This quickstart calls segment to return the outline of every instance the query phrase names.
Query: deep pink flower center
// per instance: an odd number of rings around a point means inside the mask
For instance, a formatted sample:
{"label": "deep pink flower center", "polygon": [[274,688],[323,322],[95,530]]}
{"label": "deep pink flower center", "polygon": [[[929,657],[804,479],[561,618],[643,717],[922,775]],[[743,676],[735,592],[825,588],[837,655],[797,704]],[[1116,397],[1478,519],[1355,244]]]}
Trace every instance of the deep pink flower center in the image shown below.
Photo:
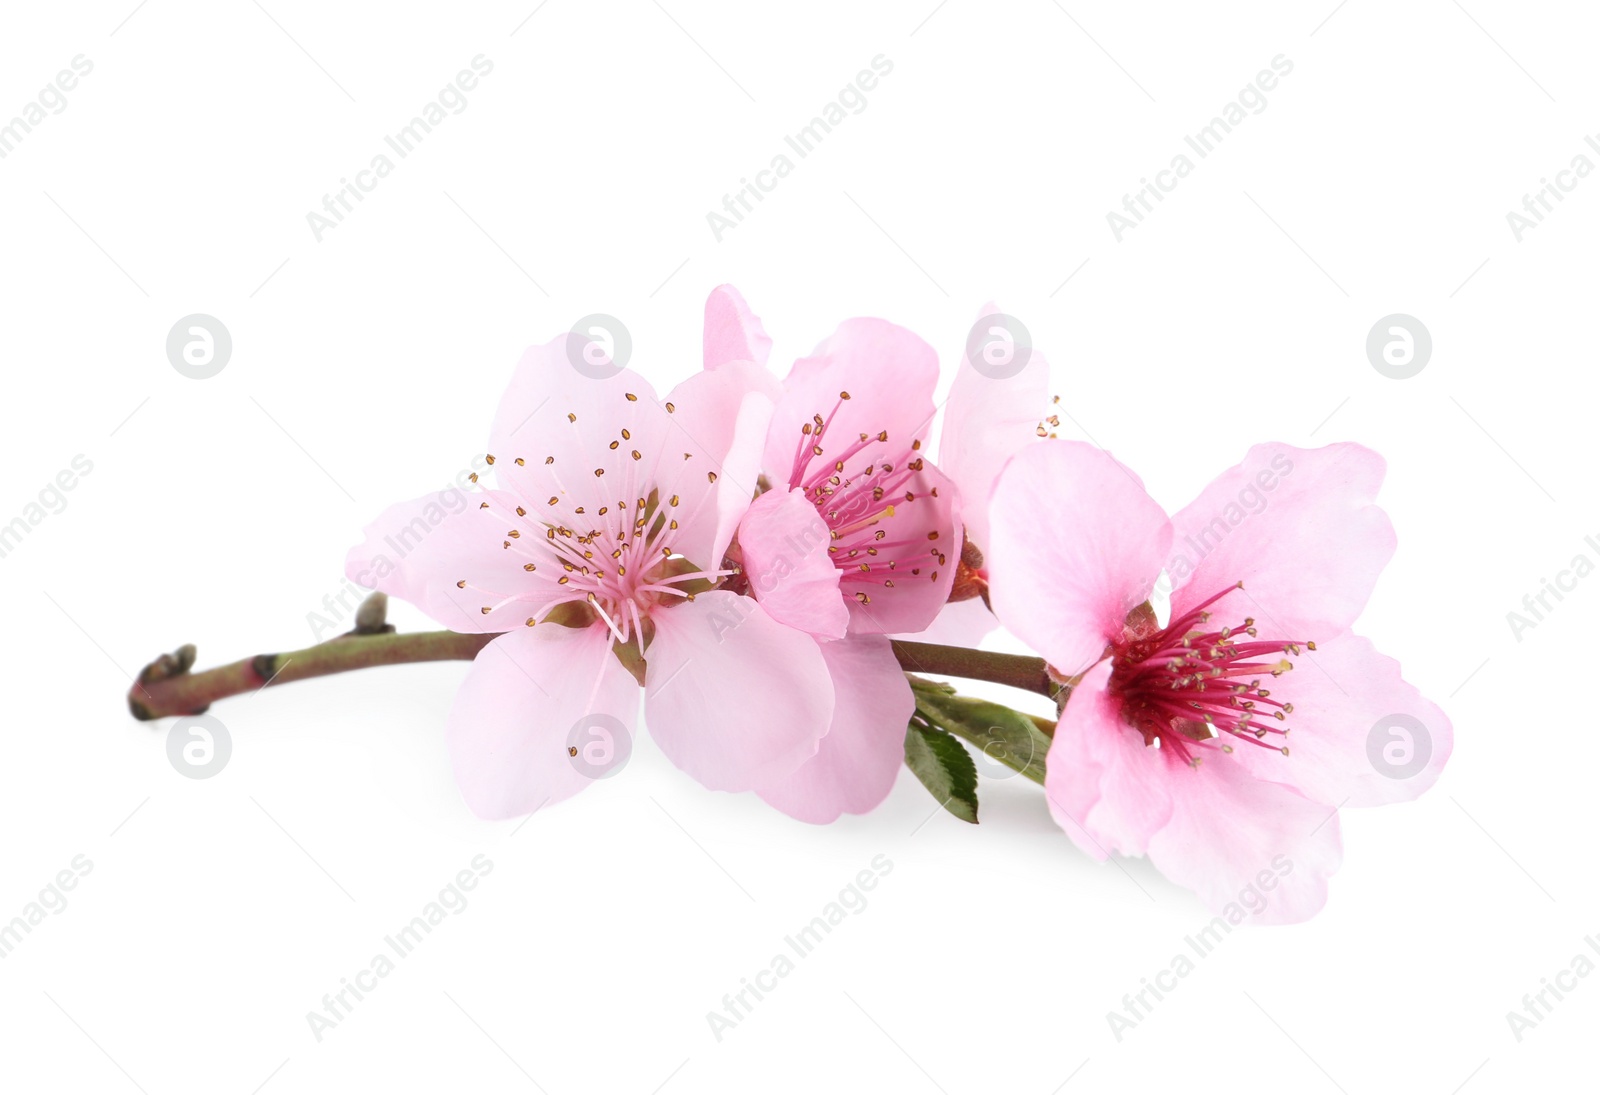
{"label": "deep pink flower center", "polygon": [[1220,628],[1213,623],[1209,607],[1244,585],[1239,583],[1220,592],[1161,628],[1147,607],[1130,614],[1123,636],[1111,644],[1112,670],[1108,688],[1119,703],[1123,719],[1143,736],[1147,745],[1155,745],[1192,764],[1199,764],[1199,750],[1216,748],[1231,754],[1234,739],[1288,754],[1288,719],[1295,707],[1261,685],[1290,671],[1302,649],[1316,650],[1313,641],[1260,639],[1254,617]]}
{"label": "deep pink flower center", "polygon": [[852,397],[844,390],[827,416],[815,412],[811,421],[802,424],[789,479],[791,486],[803,491],[829,528],[829,553],[841,575],[841,590],[863,604],[871,604],[873,588],[894,589],[897,580],[937,581],[939,568],[948,564],[937,530],[924,529],[925,522],[906,520],[910,508],[937,496],[937,486],[918,491],[925,460],[919,455],[922,440],[914,438],[895,450],[888,431],[864,432],[836,443],[826,438],[841,407]]}

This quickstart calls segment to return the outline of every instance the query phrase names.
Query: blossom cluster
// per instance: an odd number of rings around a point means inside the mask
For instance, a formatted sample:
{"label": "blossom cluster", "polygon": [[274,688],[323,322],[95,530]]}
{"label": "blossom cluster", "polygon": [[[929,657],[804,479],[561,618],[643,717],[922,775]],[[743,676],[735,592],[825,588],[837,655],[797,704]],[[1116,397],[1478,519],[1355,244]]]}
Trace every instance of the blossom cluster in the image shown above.
{"label": "blossom cluster", "polygon": [[[1033,350],[1005,370],[967,351],[938,413],[939,354],[915,333],[880,319],[850,319],[781,374],[769,366],[773,343],[738,292],[723,285],[707,300],[702,370],[664,395],[625,367],[575,368],[570,335],[525,352],[490,428],[489,474],[461,513],[425,518],[432,531],[398,562],[381,545],[422,518],[428,497],[383,512],[347,558],[348,575],[415,604],[450,630],[496,635],[475,658],[449,715],[446,741],[465,802],[483,818],[515,818],[574,795],[609,772],[586,748],[586,727],[629,741],[641,711],[659,750],[707,789],[754,793],[783,813],[814,824],[873,810],[892,790],[918,706],[896,639],[974,647],[999,625],[1042,657],[1058,710],[1041,777],[1050,814],[1090,856],[1141,855],[1217,909],[1285,855],[1297,865],[1259,918],[1287,923],[1317,912],[1342,855],[1337,809],[1409,800],[1434,783],[1450,752],[1450,722],[1352,627],[1396,544],[1390,521],[1373,502],[1386,470],[1380,456],[1358,445],[1258,445],[1172,516],[1150,496],[1135,472],[1095,446],[1056,438],[1044,356]],[[1373,760],[1374,731],[1397,720],[1425,728],[1400,767]]]}

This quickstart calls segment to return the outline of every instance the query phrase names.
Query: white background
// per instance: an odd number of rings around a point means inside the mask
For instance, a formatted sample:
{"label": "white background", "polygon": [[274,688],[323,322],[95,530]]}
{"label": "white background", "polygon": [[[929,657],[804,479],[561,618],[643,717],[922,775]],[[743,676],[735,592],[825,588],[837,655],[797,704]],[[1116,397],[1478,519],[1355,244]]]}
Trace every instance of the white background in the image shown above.
{"label": "white background", "polygon": [[[0,919],[15,915],[79,853],[94,868],[0,966],[0,1084],[11,1090],[202,1092],[395,1090],[1120,1092],[1134,1090],[1494,1092],[1590,1088],[1600,978],[1589,978],[1519,1043],[1505,1018],[1600,933],[1593,857],[1595,578],[1517,640],[1505,617],[1600,534],[1591,484],[1594,257],[1600,180],[1587,179],[1518,243],[1505,219],[1599,128],[1592,11],[1494,0],[1200,5],[1052,2],[751,5],[639,0],[360,5],[124,0],[6,7],[0,42],[0,121],[83,53],[95,69],[0,165],[0,345],[5,367],[0,523],[13,519],[80,453],[94,468],[0,565],[6,719],[0,743]],[[635,364],[663,389],[698,368],[704,295],[725,280],[743,289],[788,362],[850,315],[881,315],[920,331],[952,363],[986,299],[1023,318],[1055,366],[1067,435],[1109,447],[1174,511],[1255,441],[1359,441],[1385,452],[1399,549],[1358,626],[1454,717],[1457,751],[1437,789],[1409,806],[1344,815],[1346,858],[1323,914],[1302,927],[1237,931],[1120,1043],[1105,1020],[1210,917],[1142,861],[1097,866],[1075,851],[1023,780],[986,782],[979,827],[947,817],[907,772],[881,810],[820,830],[787,820],[753,798],[705,793],[642,740],[626,773],[520,826],[476,821],[454,790],[441,733],[462,663],[388,669],[295,685],[218,705],[235,750],[219,776],[191,781],[168,765],[163,725],[132,722],[122,702],[132,673],[163,650],[196,641],[203,666],[303,644],[361,526],[390,502],[444,487],[478,451],[516,356],[594,311],[619,315],[634,334]],[[305,1019],[479,852],[494,862],[472,899],[319,1043]],[[305,218],[479,53],[495,65],[468,100],[319,244]],[[705,1020],[879,853],[895,865],[870,900],[719,1043]],[[867,101],[720,243],[705,218],[880,53],[895,66]],[[1253,114],[1120,244],[1105,218],[1280,53],[1295,67]],[[233,359],[214,380],[184,379],[164,356],[168,328],[191,312],[216,315],[233,333]],[[1401,311],[1429,326],[1435,354],[1414,380],[1380,377],[1363,350],[1374,321]]]}

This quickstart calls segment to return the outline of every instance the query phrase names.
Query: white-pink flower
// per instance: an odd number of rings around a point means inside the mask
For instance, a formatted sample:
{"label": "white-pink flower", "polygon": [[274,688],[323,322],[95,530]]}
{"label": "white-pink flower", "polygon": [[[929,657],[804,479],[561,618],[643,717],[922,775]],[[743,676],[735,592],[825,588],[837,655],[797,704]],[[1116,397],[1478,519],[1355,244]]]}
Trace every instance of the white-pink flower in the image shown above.
{"label": "white-pink flower", "polygon": [[574,729],[600,718],[631,735],[643,683],[647,724],[664,754],[712,790],[764,788],[791,773],[815,753],[834,711],[832,676],[818,645],[806,632],[778,622],[753,599],[708,586],[722,576],[720,561],[754,492],[772,404],[770,379],[753,363],[699,373],[660,400],[646,379],[626,370],[595,380],[573,368],[566,337],[526,352],[496,414],[489,445],[497,487],[468,495],[465,508],[443,513],[435,496],[397,505],[382,513],[346,561],[351,578],[412,602],[453,631],[501,633],[475,658],[451,711],[446,739],[459,785],[471,809],[488,819],[517,816],[578,793],[595,775],[576,752]]}
{"label": "white-pink flower", "polygon": [[[1270,924],[1302,921],[1323,907],[1328,878],[1342,861],[1337,809],[1412,799],[1433,784],[1451,752],[1452,728],[1445,714],[1401,678],[1399,665],[1350,630],[1396,545],[1391,524],[1373,502],[1385,472],[1381,457],[1353,443],[1306,451],[1286,445],[1258,445],[1171,519],[1128,469],[1089,445],[1054,440],[1023,451],[1002,472],[991,504],[990,600],[1003,624],[1038,651],[1061,679],[1075,681],[1048,755],[1046,786],[1051,812],[1076,843],[1093,856],[1146,854],[1167,877],[1195,891],[1212,909]],[[1172,580],[1170,620],[1160,622],[1148,602],[1164,569]]]}
{"label": "white-pink flower", "polygon": [[[922,451],[935,411],[933,397],[939,374],[937,355],[921,338],[878,318],[847,320],[809,356],[795,361],[784,382],[763,449],[769,488],[753,503],[739,526],[737,544],[743,585],[774,619],[815,636],[838,698],[832,723],[815,756],[796,772],[762,789],[765,800],[804,821],[823,822],[872,809],[888,794],[902,762],[905,731],[914,703],[906,678],[891,649],[889,634],[922,631],[948,601],[960,547],[954,487]],[[712,292],[706,311],[706,365],[717,372],[730,360],[765,362],[771,342],[736,290],[726,285]]]}

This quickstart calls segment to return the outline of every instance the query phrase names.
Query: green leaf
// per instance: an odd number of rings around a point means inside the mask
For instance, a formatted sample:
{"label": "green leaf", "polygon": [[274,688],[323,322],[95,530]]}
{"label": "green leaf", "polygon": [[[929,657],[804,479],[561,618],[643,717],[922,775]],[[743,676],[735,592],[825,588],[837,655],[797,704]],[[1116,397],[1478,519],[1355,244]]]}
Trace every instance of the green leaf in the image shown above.
{"label": "green leaf", "polygon": [[1031,717],[1001,704],[955,694],[944,686],[911,678],[917,711],[925,721],[970,743],[987,758],[1042,784],[1045,776],[1045,760],[1051,741]]}
{"label": "green leaf", "polygon": [[960,743],[944,731],[912,722],[908,727],[905,743],[905,755],[907,766],[951,814],[964,821],[974,824],[978,823],[977,776],[974,762]]}

